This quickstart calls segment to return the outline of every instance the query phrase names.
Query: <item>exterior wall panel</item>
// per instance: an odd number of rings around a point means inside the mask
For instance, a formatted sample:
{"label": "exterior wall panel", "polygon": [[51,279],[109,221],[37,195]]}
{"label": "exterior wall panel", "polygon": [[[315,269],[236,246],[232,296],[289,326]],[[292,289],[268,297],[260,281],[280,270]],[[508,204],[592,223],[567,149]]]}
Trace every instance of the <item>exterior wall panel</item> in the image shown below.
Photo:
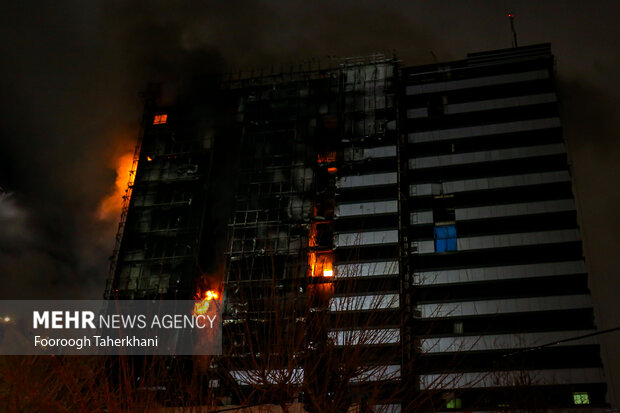
{"label": "exterior wall panel", "polygon": [[408,134],[409,143],[417,143],[439,141],[457,139],[469,137],[495,135],[544,129],[560,128],[560,122],[558,118],[544,118],[542,119],[528,120],[486,125],[459,128],[445,129],[423,132],[417,132]]}

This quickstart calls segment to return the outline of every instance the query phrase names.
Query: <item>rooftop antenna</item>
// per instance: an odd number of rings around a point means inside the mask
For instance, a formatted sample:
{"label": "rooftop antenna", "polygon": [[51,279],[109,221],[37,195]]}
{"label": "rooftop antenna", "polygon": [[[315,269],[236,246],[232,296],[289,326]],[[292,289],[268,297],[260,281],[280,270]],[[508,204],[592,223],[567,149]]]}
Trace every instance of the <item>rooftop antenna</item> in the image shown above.
{"label": "rooftop antenna", "polygon": [[515,18],[514,14],[510,12],[509,14],[508,12],[508,17],[510,22],[511,32],[512,30],[513,39],[512,44],[513,48],[517,48],[518,47],[517,40],[517,36],[514,25],[514,18]]}

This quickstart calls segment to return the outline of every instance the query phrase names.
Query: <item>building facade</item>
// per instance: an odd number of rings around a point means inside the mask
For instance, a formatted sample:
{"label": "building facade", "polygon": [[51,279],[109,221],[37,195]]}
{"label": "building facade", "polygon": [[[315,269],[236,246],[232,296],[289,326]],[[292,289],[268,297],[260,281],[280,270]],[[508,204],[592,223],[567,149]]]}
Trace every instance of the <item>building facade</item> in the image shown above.
{"label": "building facade", "polygon": [[143,134],[121,223],[107,295],[125,298],[194,298],[209,290],[223,294],[226,355],[209,369],[213,393],[228,404],[300,403],[309,411],[346,411],[352,408],[375,411],[499,411],[517,409],[603,409],[606,390],[595,327],[554,83],[554,60],[548,44],[470,54],[464,61],[405,68],[395,59],[378,56],[343,60],[324,69],[317,63],[286,72],[220,78],[207,97],[192,95],[164,101],[165,89],[160,89],[146,105]]}
{"label": "building facade", "polygon": [[[452,405],[468,406],[475,400],[485,400],[488,407],[524,404],[531,408],[558,406],[578,408],[587,403],[602,406],[606,390],[596,337],[573,339],[596,332],[565,147],[563,141],[554,84],[554,60],[548,44],[489,52],[470,54],[466,60],[446,64],[402,69],[404,89],[402,133],[407,135],[407,170],[410,261],[416,316],[427,335],[421,340],[421,350],[432,366],[444,366],[456,354],[468,354],[454,360],[453,387],[465,389]],[[422,388],[437,377],[435,372],[423,375]]]}

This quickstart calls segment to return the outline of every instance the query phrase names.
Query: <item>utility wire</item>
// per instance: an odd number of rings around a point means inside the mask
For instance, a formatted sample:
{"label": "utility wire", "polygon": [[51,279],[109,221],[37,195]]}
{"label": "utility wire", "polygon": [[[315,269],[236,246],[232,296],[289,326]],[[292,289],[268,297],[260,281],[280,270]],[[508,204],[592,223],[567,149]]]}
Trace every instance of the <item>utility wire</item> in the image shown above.
{"label": "utility wire", "polygon": [[527,352],[540,350],[544,348],[559,344],[561,343],[568,342],[599,335],[609,333],[620,330],[620,326],[616,327],[599,331],[592,333],[560,340],[551,342],[538,346],[529,347],[521,350],[504,355],[501,357],[506,357]]}

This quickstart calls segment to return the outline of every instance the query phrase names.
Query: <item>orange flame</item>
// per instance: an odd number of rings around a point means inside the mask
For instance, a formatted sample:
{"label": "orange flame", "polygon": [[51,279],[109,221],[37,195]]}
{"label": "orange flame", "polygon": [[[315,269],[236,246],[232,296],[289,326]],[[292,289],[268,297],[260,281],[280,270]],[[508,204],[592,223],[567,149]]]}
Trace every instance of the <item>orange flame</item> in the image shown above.
{"label": "orange flame", "polygon": [[320,163],[324,163],[335,162],[337,159],[337,152],[335,151],[327,151],[326,153],[322,153],[318,154],[317,158],[317,162]]}
{"label": "orange flame", "polygon": [[333,269],[334,254],[330,251],[326,252],[310,252],[308,256],[308,261],[310,272],[310,277],[333,277],[334,274]]}
{"label": "orange flame", "polygon": [[100,203],[98,211],[98,217],[103,220],[107,219],[120,217],[123,203],[123,196],[125,195],[127,188],[133,163],[133,152],[129,152],[118,158],[116,165],[116,179],[114,192],[105,197]]}
{"label": "orange flame", "polygon": [[167,116],[169,116],[165,113],[160,113],[162,114],[158,114],[154,115],[153,125],[163,124],[167,123]]}
{"label": "orange flame", "polygon": [[195,302],[194,307],[192,313],[195,316],[202,315],[206,314],[209,308],[209,302],[212,300],[218,300],[219,296],[218,292],[212,290],[208,290],[202,294],[198,294],[197,301]]}
{"label": "orange flame", "polygon": [[310,228],[309,238],[308,242],[310,247],[317,247],[318,245],[318,237],[317,224],[314,222],[312,222]]}

